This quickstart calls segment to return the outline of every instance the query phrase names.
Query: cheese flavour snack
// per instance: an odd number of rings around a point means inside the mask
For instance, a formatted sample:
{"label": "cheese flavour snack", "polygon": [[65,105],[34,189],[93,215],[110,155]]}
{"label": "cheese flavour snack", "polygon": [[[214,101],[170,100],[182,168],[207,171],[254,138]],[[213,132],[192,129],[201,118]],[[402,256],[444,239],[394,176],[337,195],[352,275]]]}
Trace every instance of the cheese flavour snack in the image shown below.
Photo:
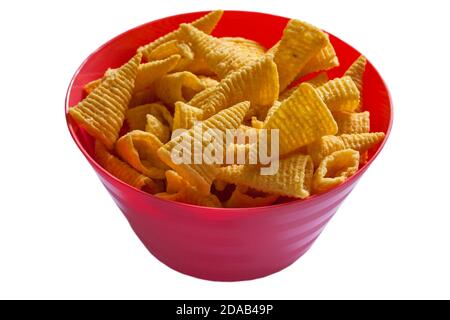
{"label": "cheese flavour snack", "polygon": [[[121,67],[111,66],[97,73],[103,76],[84,85],[86,97],[68,111],[69,117],[95,139],[94,155],[97,162],[109,173],[130,186],[165,200],[218,208],[244,208],[272,205],[295,199],[300,201],[313,195],[326,192],[342,184],[370,159],[374,147],[383,141],[385,132],[371,132],[371,119],[363,98],[365,72],[368,61],[364,56],[354,57],[353,62],[341,57],[346,66],[341,70],[331,70],[339,66],[339,56],[333,45],[334,38],[311,24],[295,19],[288,21],[278,40],[268,50],[257,41],[240,36],[237,29],[231,34],[224,34],[219,24],[224,11],[215,10],[192,21],[184,21],[174,30],[139,47]],[[266,143],[266,156],[261,151],[262,143]],[[246,26],[242,24],[242,34],[246,34]]]}

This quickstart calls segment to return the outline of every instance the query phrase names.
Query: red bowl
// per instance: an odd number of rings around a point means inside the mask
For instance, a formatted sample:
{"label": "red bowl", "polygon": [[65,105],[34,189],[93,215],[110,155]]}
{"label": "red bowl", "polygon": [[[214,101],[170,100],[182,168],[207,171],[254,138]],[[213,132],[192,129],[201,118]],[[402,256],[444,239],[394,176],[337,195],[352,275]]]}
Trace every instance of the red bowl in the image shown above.
{"label": "red bowl", "polygon": [[[271,206],[241,209],[237,208],[229,209],[202,207],[160,199],[123,183],[103,169],[93,158],[93,139],[67,117],[69,130],[76,144],[94,169],[98,176],[128,220],[137,235],[152,254],[168,266],[182,273],[207,280],[233,281],[253,279],[269,275],[285,268],[294,262],[308,250],[360,178],[380,152],[386,140],[371,152],[369,161],[353,176],[344,183],[328,192],[308,198]],[[180,23],[193,21],[206,12],[195,12],[168,17],[139,26],[116,37],[99,48],[87,58],[76,72],[69,86],[66,98],[65,111],[83,98],[83,85],[101,76],[108,67],[119,67],[133,55],[138,47],[178,27]],[[240,36],[255,40],[269,48],[279,40],[288,18],[255,12],[227,11],[212,35],[219,36]],[[387,87],[369,60],[364,77],[363,108],[371,112],[371,131],[385,131],[387,139],[392,123],[392,107]],[[330,34],[330,38],[342,65],[330,71],[330,77],[341,76],[344,71],[360,54],[357,50]]]}

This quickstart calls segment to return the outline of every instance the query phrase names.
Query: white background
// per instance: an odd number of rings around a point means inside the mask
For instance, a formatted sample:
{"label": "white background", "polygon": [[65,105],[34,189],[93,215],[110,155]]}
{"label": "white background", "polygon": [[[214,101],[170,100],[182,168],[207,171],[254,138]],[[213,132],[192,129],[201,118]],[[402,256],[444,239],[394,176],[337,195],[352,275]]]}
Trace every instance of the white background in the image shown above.
{"label": "white background", "polygon": [[[448,77],[450,56],[448,31],[450,26],[446,1],[242,1],[130,1],[0,1],[0,114],[2,119],[0,127],[0,298],[145,298],[152,299],[193,298],[249,299],[352,298],[450,298],[450,269],[449,150],[450,110]],[[134,26],[172,14],[218,8],[261,11],[306,20],[333,33],[366,54],[383,76],[391,91],[395,109],[394,127],[386,147],[308,253],[286,270],[260,280],[237,283],[221,283],[198,280],[172,271],[150,255],[131,230],[127,222],[71,139],[66,128],[63,106],[66,89],[74,72],[87,55],[110,38]]]}

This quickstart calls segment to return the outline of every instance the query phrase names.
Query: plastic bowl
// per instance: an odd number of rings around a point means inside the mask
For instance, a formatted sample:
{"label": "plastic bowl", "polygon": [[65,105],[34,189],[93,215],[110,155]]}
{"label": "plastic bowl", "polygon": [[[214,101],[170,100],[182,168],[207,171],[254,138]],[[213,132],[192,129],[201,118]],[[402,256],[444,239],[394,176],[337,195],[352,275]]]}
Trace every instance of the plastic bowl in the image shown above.
{"label": "plastic bowl", "polygon": [[[93,139],[67,117],[69,130],[76,144],[94,169],[98,176],[128,220],[132,228],[150,252],[163,263],[179,272],[203,279],[225,281],[249,280],[269,275],[285,268],[302,256],[312,245],[348,194],[382,149],[386,139],[370,154],[370,160],[353,176],[340,186],[324,194],[312,196],[304,201],[299,200],[272,206],[243,209],[231,209],[209,208],[163,200],[134,188],[120,181],[103,169],[93,158]],[[66,99],[65,111],[83,98],[83,85],[101,76],[108,67],[118,67],[130,58],[138,47],[178,27],[180,23],[189,22],[201,16],[206,12],[195,12],[168,17],[139,26],[116,37],[99,48],[87,58],[76,72],[69,86]],[[226,11],[212,35],[219,36],[241,36],[256,40],[268,48],[278,41],[289,18],[254,12]],[[371,131],[384,131],[388,137],[392,122],[392,108],[388,91],[382,79],[369,61],[364,76],[364,107],[371,112]],[[357,50],[330,34],[330,38],[342,65],[329,72],[330,77],[341,76],[344,71],[359,55]]]}

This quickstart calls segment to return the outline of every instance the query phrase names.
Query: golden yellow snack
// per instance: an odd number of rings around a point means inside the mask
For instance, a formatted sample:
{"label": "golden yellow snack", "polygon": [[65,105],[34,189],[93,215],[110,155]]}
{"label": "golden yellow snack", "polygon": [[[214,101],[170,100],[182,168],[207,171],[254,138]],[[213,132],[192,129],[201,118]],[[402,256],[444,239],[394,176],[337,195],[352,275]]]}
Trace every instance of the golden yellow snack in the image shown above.
{"label": "golden yellow snack", "polygon": [[329,81],[329,79],[327,74],[328,73],[322,72],[317,75],[309,80],[305,81],[310,84],[315,88],[320,86],[323,85]]}
{"label": "golden yellow snack", "polygon": [[363,85],[363,74],[364,74],[367,61],[365,57],[362,54],[361,56],[357,58],[347,70],[343,76],[347,76],[351,77],[354,82],[360,93],[362,93]]}
{"label": "golden yellow snack", "polygon": [[218,207],[218,208],[222,207],[222,205],[220,201],[217,197],[217,196],[213,194],[209,194],[205,196],[198,194],[197,190],[191,187],[186,187],[179,192],[180,196],[180,201],[185,203],[203,206],[210,207]]}
{"label": "golden yellow snack", "polygon": [[197,194],[195,189],[191,188],[183,188],[180,192],[174,193],[170,193],[164,192],[155,194],[155,196],[162,199],[175,201],[195,205],[209,207],[215,207],[219,208],[223,206],[222,205],[219,199],[215,195],[211,194],[205,195],[207,196]]}
{"label": "golden yellow snack", "polygon": [[180,55],[173,55],[163,60],[153,61],[142,64],[139,67],[136,79],[135,87],[134,91],[137,92],[148,88],[157,80],[165,75],[176,67],[181,58]]}
{"label": "golden yellow snack", "polygon": [[193,73],[200,74],[211,75],[215,73],[208,67],[206,62],[201,56],[195,55],[189,44],[183,41],[174,39],[164,43],[153,49],[147,57],[147,61],[152,61],[165,59],[173,55],[179,55],[180,59],[175,68],[171,71],[189,71]]}
{"label": "golden yellow snack", "polygon": [[264,120],[264,124],[266,124],[270,118],[276,111],[279,107],[280,107],[281,103],[280,101],[276,100],[273,104],[268,110],[266,116]]}
{"label": "golden yellow snack", "polygon": [[193,73],[197,75],[212,76],[216,76],[214,72],[210,69],[204,58],[197,56],[195,56],[193,61],[186,66],[184,71],[188,71]]}
{"label": "golden yellow snack", "polygon": [[278,76],[276,66],[270,57],[263,56],[256,61],[249,65],[244,67],[237,71],[230,74],[225,78],[215,87],[209,88],[199,93],[190,100],[189,104],[195,107],[202,109],[204,113],[204,120],[212,115],[241,101],[250,101],[251,105],[265,106],[272,105],[278,96]]}
{"label": "golden yellow snack", "polygon": [[[267,116],[268,111],[273,107],[273,104],[265,105],[258,105],[252,104],[248,112],[245,117],[245,122],[251,124],[251,117],[255,117],[259,120],[263,121]],[[278,102],[275,100],[274,104]]]}
{"label": "golden yellow snack", "polygon": [[154,135],[163,143],[169,142],[170,138],[171,132],[169,127],[165,125],[157,118],[151,114],[147,114],[146,116],[146,120],[145,131]]}
{"label": "golden yellow snack", "polygon": [[382,132],[372,132],[374,133],[346,134],[338,136],[331,136],[333,135],[324,136],[310,144],[307,149],[308,154],[312,157],[315,166],[319,165],[322,159],[336,151],[347,149],[353,149],[362,152],[369,150],[384,139],[385,134]]}
{"label": "golden yellow snack", "polygon": [[265,54],[259,50],[251,49],[247,46],[236,42],[224,40],[208,35],[188,24],[181,24],[180,28],[188,42],[191,44],[195,54],[204,58],[210,68],[222,79],[232,72],[237,70]]}
{"label": "golden yellow snack", "polygon": [[263,47],[260,43],[256,42],[256,41],[241,37],[221,37],[220,39],[224,41],[239,45],[239,46],[243,47],[248,50],[256,53],[263,54],[266,52],[266,48]]}
{"label": "golden yellow snack", "polygon": [[[210,34],[217,24],[221,18],[223,14],[223,10],[215,10],[217,11],[212,11],[204,16],[190,23],[194,27],[208,34]],[[139,48],[138,51],[143,53],[144,58],[149,61],[152,59],[149,59],[151,52],[157,47],[166,42],[173,40],[184,40],[179,28],[155,40],[144,46]]]}
{"label": "golden yellow snack", "polygon": [[187,43],[176,40],[172,40],[164,43],[152,50],[147,59],[150,61],[160,60],[165,59],[171,56],[175,55],[179,55],[180,59],[177,64],[173,70],[176,71],[186,70],[186,67],[194,61],[194,54],[191,48]]}
{"label": "golden yellow snack", "polygon": [[100,141],[96,140],[95,145],[95,157],[98,162],[103,168],[122,181],[136,188],[141,189],[146,188],[150,191],[155,190],[156,186],[152,180],[148,177],[141,174],[126,163],[122,161],[108,152],[106,148]]}
{"label": "golden yellow snack", "polygon": [[150,111],[149,113],[156,117],[161,123],[167,126],[171,129],[172,129],[173,123],[173,118],[170,112],[169,111],[163,104],[159,103],[153,103],[151,104],[150,105]]}
{"label": "golden yellow snack", "polygon": [[244,133],[249,133],[247,132],[251,131],[255,130],[255,128],[244,124],[241,124],[238,129],[243,130]]}
{"label": "golden yellow snack", "polygon": [[344,111],[351,112],[355,111],[358,107],[360,102],[360,94],[355,84],[350,76],[345,76],[341,78],[336,78],[327,82],[323,85],[317,88],[317,90],[320,96],[331,111]]}
{"label": "golden yellow snack", "polygon": [[211,207],[222,207],[222,206],[219,200],[216,196],[212,194],[204,195],[199,195],[195,188],[194,188],[177,173],[173,170],[169,170],[165,173],[166,175],[167,187],[166,191],[155,195],[163,199],[177,201],[197,205],[201,205]]}
{"label": "golden yellow snack", "polygon": [[249,188],[242,186],[236,186],[236,188],[233,192],[230,198],[225,202],[225,207],[230,208],[238,208],[240,207],[245,208],[252,207],[267,206],[273,204],[279,197],[278,195],[268,194],[264,194],[255,196],[247,193]]}
{"label": "golden yellow snack", "polygon": [[149,177],[156,179],[165,179],[165,171],[170,168],[161,162],[157,155],[157,150],[163,145],[155,135],[144,131],[134,130],[121,137],[116,143],[115,149],[119,156],[136,170]]}
{"label": "golden yellow snack", "polygon": [[347,70],[344,75],[345,76],[350,76],[354,82],[360,93],[360,102],[358,106],[357,111],[361,110],[362,106],[362,102],[363,84],[363,76],[364,74],[367,61],[365,57],[362,54],[361,56],[357,58]]}
{"label": "golden yellow snack", "polygon": [[333,46],[329,40],[329,36],[326,34],[327,41],[326,45],[312,58],[308,62],[301,71],[298,77],[301,77],[314,72],[321,71],[326,71],[335,67],[339,66],[339,61]]}
{"label": "golden yellow snack", "polygon": [[181,59],[186,58],[193,60],[194,55],[188,44],[187,44],[178,40],[174,39],[161,44],[153,49],[147,56],[147,61],[163,60],[173,55],[180,55]]}
{"label": "golden yellow snack", "polygon": [[87,94],[89,94],[96,88],[101,84],[104,79],[105,78],[100,78],[95,80],[94,80],[88,83],[84,86],[84,89]]}
{"label": "golden yellow snack", "polygon": [[310,84],[302,83],[290,97],[283,101],[277,109],[264,125],[264,129],[279,129],[279,148],[280,156],[287,154],[313,142],[324,135],[331,135],[336,133],[338,129],[335,121],[330,111],[320,98],[316,90]]}
{"label": "golden yellow snack", "polygon": [[284,92],[279,95],[278,101],[282,102],[283,101],[292,95],[293,92],[297,90],[298,86],[293,86],[295,87],[292,87],[283,91]]}
{"label": "golden yellow snack", "polygon": [[[304,82],[309,84],[315,88],[320,86],[324,84],[329,81],[328,76],[326,73],[319,73],[318,75],[309,80],[305,81]],[[291,88],[284,90],[279,96],[278,101],[282,101],[286,99],[297,89],[298,85]]]}
{"label": "golden yellow snack", "polygon": [[202,120],[203,116],[203,112],[201,109],[197,108],[185,103],[181,102],[175,102],[175,108],[173,124],[173,132],[177,129],[189,129],[193,126],[196,121]]}
{"label": "golden yellow snack", "polygon": [[384,139],[385,135],[383,132],[371,132],[369,133],[347,134],[340,135],[340,139],[341,138],[346,148],[350,148],[359,151],[365,151],[370,149],[376,145]]}
{"label": "golden yellow snack", "polygon": [[254,128],[258,129],[262,129],[264,125],[264,122],[257,119],[257,117],[253,116],[252,115],[251,122],[251,126]]}
{"label": "golden yellow snack", "polygon": [[[171,71],[175,69],[181,58],[177,53],[161,60],[153,61],[139,65],[136,76],[132,99],[130,103],[131,106],[143,104],[151,100],[154,96],[151,91],[152,91],[151,86],[154,81]],[[87,93],[91,92],[97,87],[109,76],[110,76],[119,69],[108,69],[103,77],[88,83],[84,87]]]}
{"label": "golden yellow snack", "polygon": [[170,113],[164,105],[160,103],[152,103],[138,106],[127,110],[126,115],[126,120],[128,124],[130,130],[139,130],[144,131],[147,123],[146,115],[150,114],[156,117],[162,124],[167,126],[170,128],[172,127],[173,121],[172,117]]}
{"label": "golden yellow snack", "polygon": [[341,111],[333,112],[333,116],[338,126],[338,135],[343,134],[362,133],[366,133],[370,132],[370,114],[368,111],[357,113]]}
{"label": "golden yellow snack", "polygon": [[176,102],[179,101],[185,102],[193,97],[197,93],[201,91],[205,88],[203,84],[199,78],[195,75],[190,72],[184,71],[166,75],[157,80],[154,85],[154,89],[156,94],[161,100],[167,104],[172,105]]}
{"label": "golden yellow snack", "polygon": [[[210,193],[210,187],[218,172],[218,167],[213,160],[203,153],[200,163],[196,162],[191,153],[191,146],[195,144],[199,144],[206,148],[210,143],[203,134],[199,137],[194,130],[200,130],[204,132],[209,129],[215,129],[223,132],[227,129],[234,129],[238,128],[249,108],[250,102],[242,102],[216,114],[210,118],[202,122],[199,126],[195,126],[188,131],[173,139],[158,150],[158,157],[173,169],[192,185],[197,189],[199,195],[206,195]],[[179,156],[181,152],[187,152],[188,157],[187,161],[173,159],[173,155]]]}
{"label": "golden yellow snack", "polygon": [[[357,58],[341,78],[329,79],[326,71],[339,65],[339,60],[327,34],[310,24],[294,19],[287,23],[281,38],[269,51],[256,41],[239,37],[218,37],[210,35],[224,12],[220,10],[210,13],[190,23],[183,23],[175,30],[138,49],[136,56],[119,68],[106,70],[102,77],[85,84],[86,98],[68,111],[70,116],[95,139],[95,157],[100,165],[124,182],[160,198],[195,205],[211,207],[243,208],[272,205],[281,197],[304,199],[312,194],[325,192],[342,183],[357,171],[359,167],[369,159],[370,149],[384,139],[384,132],[370,132],[370,115],[368,111],[362,112],[363,77],[367,63],[364,55]],[[118,134],[129,129],[122,137]],[[240,129],[239,134],[232,129]],[[122,126],[125,119],[128,125]]]}
{"label": "golden yellow snack", "polygon": [[323,158],[331,154],[336,151],[343,150],[346,148],[341,138],[333,135],[327,135],[318,139],[312,143],[307,146],[307,153],[311,156],[313,160],[314,166],[318,166]]}
{"label": "golden yellow snack", "polygon": [[132,98],[131,99],[129,103],[129,108],[134,108],[134,107],[150,103],[157,102],[157,99],[158,100],[154,91],[152,88],[148,88],[137,92],[133,92]]}
{"label": "golden yellow snack", "polygon": [[112,149],[114,144],[117,139],[124,120],[126,111],[132,95],[137,70],[141,59],[141,55],[137,54],[132,59],[111,75],[108,77],[83,100],[75,106],[69,109],[69,113],[72,118],[91,135],[102,142],[108,149]]}
{"label": "golden yellow snack", "polygon": [[349,177],[356,173],[358,169],[360,160],[359,152],[351,149],[346,149],[334,152],[323,159],[314,174],[313,181],[313,189],[314,193],[321,193],[329,190],[344,182]]}
{"label": "golden yellow snack", "polygon": [[102,77],[85,84],[84,89],[87,94],[89,94],[103,82],[107,77],[111,76],[114,72],[118,70],[119,69],[114,69],[108,68]]}
{"label": "golden yellow snack", "polygon": [[279,79],[279,88],[281,92],[293,81],[304,67],[327,43],[327,36],[319,29],[307,23],[297,20],[291,19],[284,30],[283,35],[280,41],[276,46],[276,48],[269,52],[270,57],[272,54],[278,69]]}
{"label": "golden yellow snack", "polygon": [[126,115],[126,119],[128,126],[130,130],[139,130],[144,131],[145,127],[147,121],[145,116],[151,112],[152,104],[145,104],[127,110]]}
{"label": "golden yellow snack", "polygon": [[234,143],[227,145],[226,152],[224,152],[224,158],[223,162],[228,164],[232,163],[241,165],[245,164],[254,165],[261,163],[260,158],[258,152],[258,148],[256,142],[258,138],[258,129],[252,128],[254,135],[255,133],[255,142],[246,141]]}
{"label": "golden yellow snack", "polygon": [[204,86],[206,88],[204,89],[217,86],[219,83],[220,82],[215,79],[214,78],[202,75],[199,75],[198,77]]}
{"label": "golden yellow snack", "polygon": [[166,186],[166,191],[171,194],[179,192],[184,186],[184,182],[182,177],[175,171],[171,170],[167,170],[165,173],[166,181],[167,181]]}
{"label": "golden yellow snack", "polygon": [[300,198],[305,198],[310,195],[312,176],[313,178],[313,164],[310,156],[306,155],[296,154],[286,158],[279,160],[279,168],[277,173],[273,175],[260,175],[260,166],[242,165],[232,165],[221,168],[217,178],[226,182],[246,186],[264,192],[291,197]]}
{"label": "golden yellow snack", "polygon": [[146,119],[146,115],[150,113],[150,104],[144,104],[146,105],[141,105],[127,110],[125,119],[128,125],[130,131],[131,130],[139,130],[144,131],[147,120]]}

